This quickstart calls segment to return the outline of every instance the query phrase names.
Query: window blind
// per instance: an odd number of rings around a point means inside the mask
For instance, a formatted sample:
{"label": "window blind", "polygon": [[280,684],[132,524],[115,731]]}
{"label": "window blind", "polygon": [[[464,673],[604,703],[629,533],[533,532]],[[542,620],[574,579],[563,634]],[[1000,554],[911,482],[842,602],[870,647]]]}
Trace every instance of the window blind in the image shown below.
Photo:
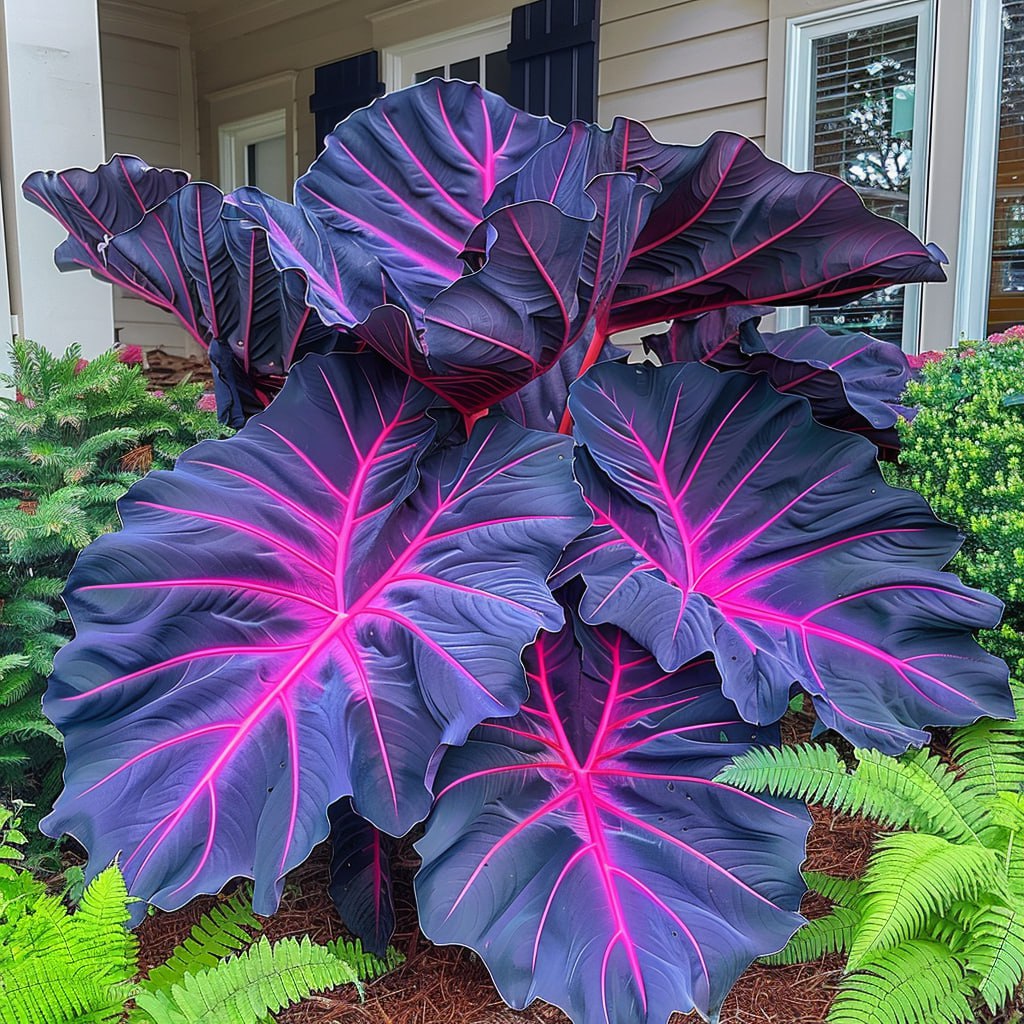
{"label": "window blind", "polygon": [[[824,36],[814,40],[812,66],[814,74],[810,142],[813,169],[833,174],[855,188],[870,211],[907,225],[910,201],[918,30],[918,18],[913,17]],[[810,309],[810,321],[832,330],[861,331],[900,344],[903,333],[905,288],[887,288],[841,307],[817,307]]]}

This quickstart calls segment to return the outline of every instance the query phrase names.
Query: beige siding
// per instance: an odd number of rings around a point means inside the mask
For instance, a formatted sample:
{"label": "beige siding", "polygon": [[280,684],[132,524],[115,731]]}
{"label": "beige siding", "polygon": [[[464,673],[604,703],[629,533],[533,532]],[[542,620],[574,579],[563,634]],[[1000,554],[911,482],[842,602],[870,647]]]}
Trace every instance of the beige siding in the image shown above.
{"label": "beige siding", "polygon": [[645,121],[657,137],[667,142],[700,143],[714,130],[735,131],[762,143],[765,133],[768,43],[768,0],[687,0],[671,3],[661,0],[617,0],[603,5],[599,83],[599,118],[605,124],[617,116],[631,116]]}
{"label": "beige siding", "polygon": [[[135,155],[155,166],[189,169],[190,157],[184,150],[187,145],[187,131],[183,123],[182,52],[177,46],[105,30],[101,32],[104,111],[107,157],[120,153]],[[147,303],[118,289],[115,293],[114,308],[115,326],[122,342],[184,354],[195,351],[195,344],[170,316]]]}

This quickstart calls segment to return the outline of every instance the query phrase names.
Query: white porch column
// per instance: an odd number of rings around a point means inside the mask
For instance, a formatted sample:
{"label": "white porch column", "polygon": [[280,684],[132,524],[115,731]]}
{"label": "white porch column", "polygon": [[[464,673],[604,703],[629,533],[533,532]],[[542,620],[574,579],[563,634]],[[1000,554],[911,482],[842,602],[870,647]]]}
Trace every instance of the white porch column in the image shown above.
{"label": "white porch column", "polygon": [[[34,170],[82,166],[90,169],[105,159],[98,22],[96,0],[1,0],[0,5],[0,197],[3,203],[4,225],[10,305],[19,333],[59,351],[74,341],[80,343],[87,359],[110,347],[113,341],[112,289],[84,271],[60,274],[53,263],[53,250],[66,234],[48,214],[26,202],[21,194],[21,182]],[[6,324],[0,324],[4,349],[8,335]]]}

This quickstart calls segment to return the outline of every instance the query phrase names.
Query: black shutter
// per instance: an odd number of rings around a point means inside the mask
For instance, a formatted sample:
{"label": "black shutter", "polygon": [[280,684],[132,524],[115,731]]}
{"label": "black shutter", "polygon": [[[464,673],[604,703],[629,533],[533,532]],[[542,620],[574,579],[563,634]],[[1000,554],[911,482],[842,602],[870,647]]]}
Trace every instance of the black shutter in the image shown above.
{"label": "black shutter", "polygon": [[511,103],[532,113],[551,116],[554,120],[565,123],[573,119],[596,120],[597,95],[599,0],[536,0],[513,10],[508,58],[511,68]]}
{"label": "black shutter", "polygon": [[309,107],[315,118],[318,151],[326,135],[330,133],[336,125],[354,111],[368,104],[384,92],[384,85],[379,80],[379,54],[374,50],[315,68],[315,92],[310,98]]}

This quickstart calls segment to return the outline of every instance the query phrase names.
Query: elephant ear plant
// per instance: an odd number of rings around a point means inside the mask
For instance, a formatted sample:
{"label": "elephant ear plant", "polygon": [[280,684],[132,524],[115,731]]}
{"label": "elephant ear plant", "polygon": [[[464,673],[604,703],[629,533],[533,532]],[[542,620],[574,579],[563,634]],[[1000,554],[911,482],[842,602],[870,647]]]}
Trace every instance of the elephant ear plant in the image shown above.
{"label": "elephant ear plant", "polygon": [[[57,262],[87,268],[170,310],[210,351],[235,437],[193,447],[171,472],[151,473],[120,502],[123,530],[98,540],[79,558],[66,594],[78,635],[58,656],[44,709],[66,738],[66,787],[45,829],[75,835],[90,852],[90,875],[117,858],[133,895],[170,910],[240,874],[253,878],[255,910],[273,912],[285,878],[333,828],[332,895],[369,948],[382,949],[393,926],[389,856],[394,838],[425,820],[417,894],[425,934],[476,949],[513,1007],[542,997],[584,1024],[662,1024],[675,1009],[715,1018],[729,988],[753,957],[779,950],[798,926],[807,811],[798,803],[749,795],[714,780],[735,755],[778,740],[777,722],[797,688],[807,691],[821,720],[857,744],[895,753],[927,740],[926,728],[1013,714],[1004,665],[978,648],[971,633],[999,620],[1000,603],[942,571],[960,541],[917,494],[885,485],[876,458],[893,444],[907,363],[893,347],[808,329],[761,336],[758,306],[853,297],[890,284],[942,280],[941,255],[893,222],[870,215],[851,189],[827,175],[790,173],[737,135],[717,134],[698,147],[660,145],[635,121],[560,126],[513,109],[475,86],[433,81],[379,100],[339,125],[288,204],[246,187],[228,195],[121,156],[95,170],[33,174],[25,192],[69,229]],[[669,320],[670,332],[647,340],[663,365],[626,363],[613,334]]]}

